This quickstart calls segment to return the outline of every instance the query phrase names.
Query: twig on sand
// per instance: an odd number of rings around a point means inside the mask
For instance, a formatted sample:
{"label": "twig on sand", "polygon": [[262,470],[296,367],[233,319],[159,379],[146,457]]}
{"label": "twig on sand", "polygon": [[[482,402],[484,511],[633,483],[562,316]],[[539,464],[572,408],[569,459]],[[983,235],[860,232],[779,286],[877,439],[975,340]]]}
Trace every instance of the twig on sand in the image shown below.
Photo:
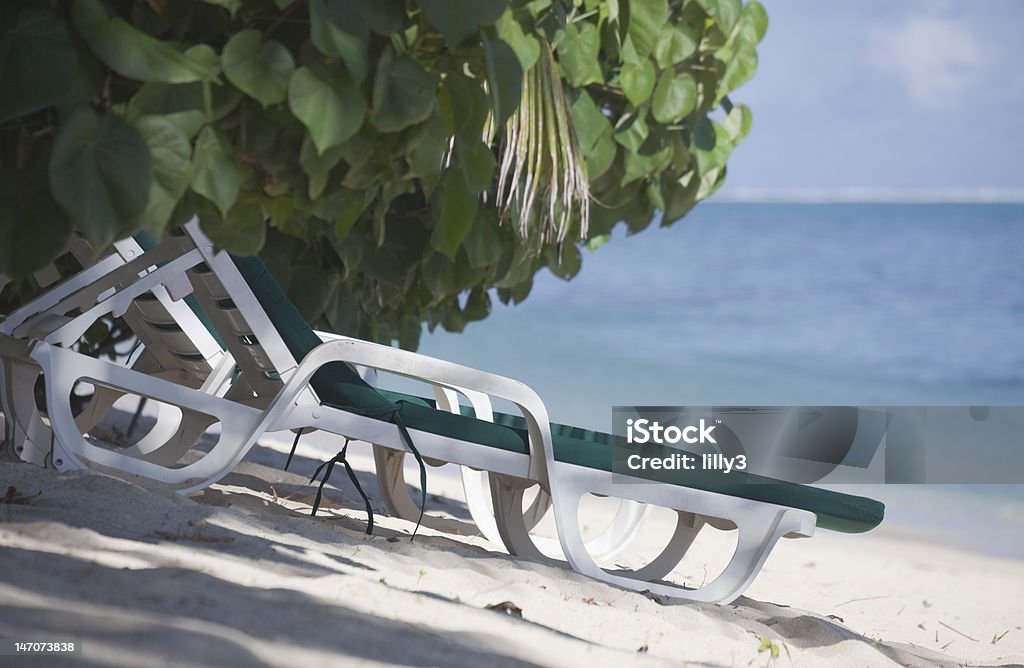
{"label": "twig on sand", "polygon": [[21,505],[28,505],[31,500],[41,495],[41,492],[31,496],[20,493],[14,486],[8,486],[6,493],[0,500],[0,504]]}
{"label": "twig on sand", "polygon": [[851,603],[883,599],[885,598],[889,598],[889,595],[880,595],[871,597],[857,598],[853,599],[837,604],[836,607],[840,607]]}
{"label": "twig on sand", "polygon": [[510,601],[504,601],[499,603],[489,604],[485,606],[486,609],[493,610],[504,613],[510,616],[521,618],[523,617],[522,610],[520,607]]}
{"label": "twig on sand", "polygon": [[1010,629],[1005,630],[1002,634],[994,635],[991,644],[995,644],[998,642],[1010,632]]}
{"label": "twig on sand", "polygon": [[974,642],[978,642],[978,640],[960,631],[941,621],[938,621],[938,624],[956,633],[965,638]]}

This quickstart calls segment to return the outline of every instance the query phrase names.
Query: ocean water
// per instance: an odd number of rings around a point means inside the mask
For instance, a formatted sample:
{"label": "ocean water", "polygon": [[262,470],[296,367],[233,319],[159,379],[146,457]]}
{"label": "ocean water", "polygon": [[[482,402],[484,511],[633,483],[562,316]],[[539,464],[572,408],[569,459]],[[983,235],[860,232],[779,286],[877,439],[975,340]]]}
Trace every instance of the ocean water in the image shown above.
{"label": "ocean water", "polygon": [[[567,283],[546,272],[538,275],[528,300],[513,308],[496,303],[491,316],[456,335],[439,331],[424,337],[420,352],[522,380],[539,392],[553,420],[608,431],[612,405],[842,404],[847,405],[1024,405],[1024,204],[859,204],[706,203],[669,228],[653,227],[629,238],[618,228],[611,242],[594,252],[585,252],[582,273]],[[946,541],[1024,558],[1024,486],[944,486],[871,490],[889,504],[887,526],[910,526]]]}
{"label": "ocean water", "polygon": [[568,283],[542,271],[525,303],[511,308],[496,304],[491,316],[458,335],[438,331],[422,340],[421,352],[513,376],[536,388],[558,419],[594,428],[609,428],[611,404],[898,404],[921,405],[1024,404],[1024,205],[888,204],[706,204],[675,225],[626,237],[620,227],[609,244],[585,255],[581,273]]}

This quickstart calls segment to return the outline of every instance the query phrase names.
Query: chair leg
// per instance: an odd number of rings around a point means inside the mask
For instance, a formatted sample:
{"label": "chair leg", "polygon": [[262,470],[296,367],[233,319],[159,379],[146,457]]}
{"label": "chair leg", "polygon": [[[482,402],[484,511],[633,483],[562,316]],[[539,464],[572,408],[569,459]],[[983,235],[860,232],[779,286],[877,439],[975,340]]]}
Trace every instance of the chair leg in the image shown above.
{"label": "chair leg", "polygon": [[621,573],[627,577],[643,581],[650,581],[662,578],[672,571],[681,561],[702,529],[705,523],[701,517],[692,513],[677,511],[677,521],[672,537],[669,542],[657,557],[644,566],[638,569]]}
{"label": "chair leg", "polygon": [[[54,435],[53,465],[61,471],[85,468],[91,464],[145,477],[173,485],[181,494],[197,491],[220,479],[231,470],[253,445],[268,420],[263,411],[234,403],[199,391],[40,342],[32,350],[31,357],[42,369],[46,380],[47,412]],[[88,378],[121,392],[134,394],[212,416],[222,424],[221,434],[215,445],[200,460],[178,468],[171,468],[88,443],[82,436],[75,423],[69,400],[70,387],[80,378]]]}
{"label": "chair leg", "polygon": [[[612,559],[626,548],[638,534],[640,529],[650,513],[651,507],[628,499],[619,499],[620,503],[612,522],[599,534],[586,542],[587,551],[599,561],[607,561]],[[500,506],[510,508],[522,503],[523,496],[517,488],[504,484],[490,486],[493,507]],[[545,501],[543,508],[545,512],[550,506],[550,497],[545,490],[540,489],[533,505],[525,512],[523,525],[528,533],[532,531],[540,520],[534,513],[540,499]],[[552,555],[560,554],[561,549],[557,541],[537,536],[530,536],[533,543],[543,554]],[[481,500],[479,504],[485,509],[485,517],[479,518],[474,514],[478,526],[488,519],[494,522],[498,522]],[[517,497],[494,500],[496,495],[510,495]],[[489,480],[493,475],[484,473],[483,480]],[[466,483],[467,497],[471,487]],[[500,538],[502,532],[495,530]]]}
{"label": "chair leg", "polygon": [[81,433],[86,433],[92,430],[105,417],[116,402],[124,394],[101,386],[96,386],[92,397],[86,404],[83,409],[74,419]]}
{"label": "chair leg", "polygon": [[[485,538],[495,544],[502,544],[492,508],[488,501],[490,494],[490,474],[467,467],[460,467],[464,493],[469,511],[476,525]],[[525,526],[532,530],[543,518],[551,507],[550,497],[544,489],[539,489],[531,504],[523,513]]]}
{"label": "chair leg", "polygon": [[[407,453],[377,445],[372,446],[379,489],[383,501],[390,515],[414,523],[420,519],[420,509],[418,503],[411,497],[405,481],[404,466]],[[440,531],[464,534],[472,527],[467,523],[459,520],[434,516],[424,513],[422,519],[422,525]]]}
{"label": "chair leg", "polygon": [[526,490],[530,485],[528,481],[501,475],[494,474],[489,476],[496,528],[502,543],[510,554],[545,562],[548,558],[537,545],[544,540],[532,538],[523,513],[523,499]]}
{"label": "chair leg", "polygon": [[125,451],[129,454],[137,453],[140,459],[164,466],[174,465],[190,450],[194,447],[209,427],[218,420],[214,417],[192,411],[184,410],[179,414],[165,406],[161,406],[156,426],[139,443]]}
{"label": "chair leg", "polygon": [[[815,518],[813,513],[704,491],[662,484],[613,484],[596,477],[591,470],[557,463],[551,476],[556,525],[563,552],[570,566],[576,571],[612,584],[637,591],[647,590],[659,595],[705,602],[728,603],[740,595],[754,579],[778,540],[788,534],[810,536],[813,532]],[[591,492],[619,496],[627,492],[641,501],[673,508],[680,512],[675,534],[662,553],[646,567],[627,575],[602,569],[588,552],[580,531],[578,512],[582,497]],[[711,582],[694,589],[652,580],[670,572],[689,547],[699,528],[700,520],[692,515],[707,515],[728,520],[738,528],[737,548],[723,572]]]}
{"label": "chair leg", "polygon": [[0,399],[6,419],[4,436],[16,456],[28,463],[46,466],[52,451],[52,431],[42,420],[37,407],[34,389],[41,372],[38,366],[19,360],[10,358],[5,360],[0,368],[3,372],[2,387],[0,391]]}

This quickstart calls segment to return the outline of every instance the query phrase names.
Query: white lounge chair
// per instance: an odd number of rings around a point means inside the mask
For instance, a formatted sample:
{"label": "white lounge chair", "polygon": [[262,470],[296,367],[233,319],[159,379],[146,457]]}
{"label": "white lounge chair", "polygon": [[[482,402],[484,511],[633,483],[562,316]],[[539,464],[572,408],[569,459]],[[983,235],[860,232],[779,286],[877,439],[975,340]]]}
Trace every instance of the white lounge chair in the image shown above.
{"label": "white lounge chair", "polygon": [[[540,397],[520,382],[388,347],[343,337],[323,343],[302,320],[259,261],[216,253],[194,222],[189,224],[179,253],[124,288],[101,300],[79,317],[20,336],[0,335],[0,356],[17,364],[36,365],[45,377],[49,421],[54,433],[53,465],[65,469],[95,464],[145,476],[189,491],[202,488],[228,473],[265,432],[314,428],[399,451],[489,471],[498,534],[511,553],[541,558],[521,508],[526,488],[539,484],[551,496],[559,544],[570,565],[579,572],[631,589],[696,600],[724,602],[734,599],[751,583],[775,543],[783,536],[810,536],[816,524],[847,531],[864,531],[880,523],[883,509],[878,502],[805,486],[762,480],[762,484],[739,484],[714,476],[696,476],[682,485],[663,480],[635,479],[630,485],[612,481],[615,439],[577,439],[570,430],[553,430]],[[222,397],[77,354],[67,349],[89,325],[81,319],[124,312],[134,298],[185,273],[191,279],[197,298],[246,377]],[[79,378],[205,414],[222,422],[221,436],[208,454],[184,466],[167,465],[99,447],[83,438],[71,412],[68,392]],[[662,554],[644,568],[628,573],[602,569],[588,552],[577,521],[580,498],[590,492],[671,508],[678,512],[676,530]],[[348,364],[361,365],[422,380],[458,392],[477,392],[511,401],[522,411],[521,423],[506,426],[435,409],[429,405],[388,395],[360,381]],[[675,566],[704,524],[738,528],[737,551],[721,575],[698,590],[658,581]]]}
{"label": "white lounge chair", "polygon": [[[252,393],[246,403],[264,406],[277,392],[273,383],[247,383],[249,377],[262,378],[267,367],[254,364],[250,345],[231,340],[240,356],[241,375],[234,375],[235,359],[220,347],[224,343],[211,337],[217,335],[194,300],[189,307],[172,299],[161,285],[136,297],[124,315],[143,346],[143,353],[133,366],[134,370],[177,380],[208,393],[223,395],[233,383],[240,381],[241,395]],[[81,237],[74,237],[67,250],[87,269],[12,313],[0,326],[0,333],[23,335],[60,322],[68,311],[80,307],[106,292],[122,288],[152,270],[180,250],[180,243],[160,249],[146,238],[117,241],[110,256],[97,260],[91,247]],[[181,458],[212,423],[211,417],[162,404],[156,424],[142,441],[122,452],[168,466]],[[382,500],[392,515],[440,529],[465,529],[461,522],[425,516],[409,494],[404,478],[404,452],[374,445],[374,454]],[[51,431],[28,397],[22,394],[16,413],[22,418],[11,437],[17,454],[27,461],[43,464],[51,449]],[[635,534],[650,508],[625,500],[609,527],[587,543],[590,552],[603,560],[613,558]],[[489,478],[487,472],[461,467],[468,509],[479,531],[496,545],[502,542],[489,501]],[[494,415],[487,395],[469,390],[434,386],[435,400],[411,398],[456,413],[460,412],[458,394],[466,396],[472,406],[470,413],[489,422]],[[124,393],[99,384],[84,411],[76,415],[76,424],[83,434],[96,425]],[[524,514],[527,527],[534,527],[550,507],[550,497],[541,490]],[[40,373],[37,366],[12,363],[11,385],[26,386]],[[190,293],[191,285],[177,278],[167,282],[179,297]],[[314,332],[322,342],[347,338],[332,333]],[[51,283],[60,277],[52,267],[46,273]],[[151,251],[144,260],[143,242]],[[363,375],[368,375],[365,367],[357,369]]]}

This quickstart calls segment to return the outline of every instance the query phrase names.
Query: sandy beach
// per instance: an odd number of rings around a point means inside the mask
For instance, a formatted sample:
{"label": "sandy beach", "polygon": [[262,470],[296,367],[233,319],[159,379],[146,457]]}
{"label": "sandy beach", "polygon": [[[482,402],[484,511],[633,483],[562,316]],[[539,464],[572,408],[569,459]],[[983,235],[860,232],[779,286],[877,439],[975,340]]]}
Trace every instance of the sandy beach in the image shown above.
{"label": "sandy beach", "polygon": [[[306,478],[331,449],[331,439],[314,435],[301,441],[291,473],[280,470],[290,444],[285,437],[266,438],[232,475],[192,498],[88,470],[64,474],[10,461],[0,464],[0,477],[9,502],[0,506],[0,638],[76,638],[83,643],[78,665],[216,665],[663,666],[832,665],[847,666],[1020,665],[1024,658],[1023,563],[911,540],[885,528],[854,537],[821,531],[812,539],[783,541],[745,596],[726,606],[664,601],[596,582],[562,567],[514,558],[469,531],[439,532],[424,528],[410,543],[411,524],[378,514],[374,536],[366,536],[362,502],[343,475],[337,473],[325,490],[324,511],[316,520],[308,516],[315,490]],[[467,520],[457,478],[446,468],[429,471],[430,510]],[[369,448],[365,445],[349,457],[378,509]],[[713,572],[715,562],[688,559],[672,575],[673,581],[699,581]],[[657,515],[634,549],[617,557],[617,563],[632,563],[664,533]],[[729,548],[730,534],[708,529],[705,554],[718,557]],[[599,525],[608,508],[597,503],[586,515]],[[22,665],[46,665],[46,659],[26,659]]]}

